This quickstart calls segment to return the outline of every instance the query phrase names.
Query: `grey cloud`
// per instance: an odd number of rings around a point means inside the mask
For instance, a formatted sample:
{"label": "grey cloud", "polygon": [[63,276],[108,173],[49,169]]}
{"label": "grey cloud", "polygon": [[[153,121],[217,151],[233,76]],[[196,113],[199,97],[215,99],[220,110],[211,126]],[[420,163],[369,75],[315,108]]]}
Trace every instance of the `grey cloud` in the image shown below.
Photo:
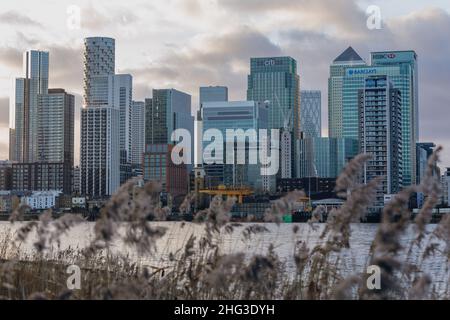
{"label": "grey cloud", "polygon": [[370,51],[385,50],[404,50],[415,49],[419,57],[420,136],[420,140],[442,140],[442,137],[448,136],[448,114],[450,106],[450,99],[448,95],[448,89],[450,85],[450,74],[445,66],[449,66],[450,60],[450,15],[443,10],[435,9],[429,9],[406,18],[396,19],[386,22],[383,29],[368,32],[366,37],[359,39],[344,40],[327,36],[326,34],[295,29],[281,33],[281,46],[285,48],[287,53],[298,59],[302,86],[304,88],[318,88],[322,90],[323,120],[323,127],[327,129],[327,82],[329,66],[333,59],[351,44],[366,61],[370,62],[369,55]]}
{"label": "grey cloud", "polygon": [[[450,37],[450,15],[445,11],[438,9],[430,9],[423,12],[414,14],[406,19],[396,20],[389,24],[389,28],[394,32],[397,37],[392,40],[392,46],[399,48],[412,48],[416,50],[419,58],[419,73],[420,93],[419,91],[421,140],[440,140],[449,135],[448,124],[448,118],[450,107],[450,98],[449,94],[450,82],[450,73],[447,68],[450,63],[450,45],[448,40]],[[445,152],[450,153],[450,144],[449,149]]]}
{"label": "grey cloud", "polygon": [[20,31],[17,31],[16,34],[16,41],[19,47],[27,48],[32,47],[33,47],[39,44],[39,40],[35,38],[29,36]]}
{"label": "grey cloud", "polygon": [[22,64],[22,53],[21,51],[14,48],[8,47],[0,47],[0,64],[12,68],[20,68]]}
{"label": "grey cloud", "polygon": [[127,26],[136,22],[138,18],[132,11],[127,8],[123,7],[115,10],[114,11],[107,7],[102,8],[105,10],[99,10],[91,5],[86,7],[82,8],[81,15],[81,24],[82,28],[91,30],[95,30],[119,27]]}
{"label": "grey cloud", "polygon": [[[296,21],[300,27],[303,23],[302,19],[312,18],[316,21],[317,29],[323,29],[332,25],[335,36],[340,36],[340,33],[360,37],[367,33],[366,22],[367,18],[365,13],[358,6],[355,0],[339,0],[329,1],[307,0],[279,0],[275,1],[271,0],[218,0],[219,5],[232,13],[260,14],[270,14],[273,12],[286,12],[298,14]],[[293,21],[288,22],[293,23]]]}
{"label": "grey cloud", "polygon": [[50,87],[60,87],[72,92],[81,93],[82,89],[83,68],[82,59],[82,48],[41,43],[33,39],[25,39],[22,46],[22,50],[9,47],[0,47],[0,64],[8,67],[17,69],[17,77],[21,76],[23,51],[32,46],[37,49],[48,51],[50,55],[50,61],[49,65],[50,69]]}
{"label": "grey cloud", "polygon": [[56,45],[57,46],[50,46],[46,48],[50,53],[50,86],[55,87],[61,87],[71,92],[80,93],[82,92],[83,71],[82,52],[82,47],[64,47]]}
{"label": "grey cloud", "polygon": [[0,158],[5,159],[7,159],[9,156],[9,143],[2,140],[0,140]]}
{"label": "grey cloud", "polygon": [[206,37],[198,46],[179,49],[175,49],[162,60],[143,69],[135,69],[121,70],[124,72],[133,74],[135,84],[140,85],[142,91],[160,87],[164,84],[184,90],[196,96],[199,86],[209,84],[220,84],[227,85],[231,92],[238,92],[241,98],[245,99],[246,73],[233,69],[234,64],[248,65],[250,56],[267,56],[283,54],[281,48],[272,42],[264,35],[248,27],[241,27],[229,33]]}
{"label": "grey cloud", "polygon": [[0,63],[7,67],[14,68],[18,70],[22,70],[23,56],[23,52],[28,49],[33,48],[39,49],[46,50],[45,48],[40,48],[39,41],[35,39],[24,34],[23,32],[17,31],[16,34],[14,47],[10,46],[0,47]]}
{"label": "grey cloud", "polygon": [[9,125],[9,98],[5,97],[1,97],[0,100],[0,127],[8,127]]}
{"label": "grey cloud", "polygon": [[15,11],[7,11],[9,12],[0,13],[0,23],[12,25],[24,26],[41,27],[43,26],[38,22],[26,16]]}

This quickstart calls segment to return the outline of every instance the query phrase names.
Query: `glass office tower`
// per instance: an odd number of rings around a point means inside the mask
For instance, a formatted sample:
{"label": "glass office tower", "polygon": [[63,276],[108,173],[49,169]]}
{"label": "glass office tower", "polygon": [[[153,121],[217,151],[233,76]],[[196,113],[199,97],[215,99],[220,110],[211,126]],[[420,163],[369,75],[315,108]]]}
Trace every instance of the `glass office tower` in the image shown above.
{"label": "glass office tower", "polygon": [[269,57],[265,58],[251,58],[250,74],[248,78],[247,101],[270,101],[269,114],[269,129],[280,129],[285,127],[286,118],[287,118],[295,138],[300,138],[300,79],[297,73],[297,64],[296,60],[290,57]]}
{"label": "glass office tower", "polygon": [[305,137],[321,137],[321,91],[317,90],[302,90],[300,95],[301,99],[301,130]]}
{"label": "glass office tower", "polygon": [[194,119],[191,113],[191,97],[190,95],[175,89],[154,89],[152,99],[147,99],[147,118],[150,122],[145,124],[148,128],[147,144],[163,144],[172,143],[171,139],[171,135],[174,130],[180,128],[187,129],[191,134],[193,136]]}
{"label": "glass office tower", "polygon": [[[237,160],[232,164],[226,164],[226,145],[225,141],[227,128],[234,130],[241,129],[245,131],[253,128],[258,134],[260,129],[267,129],[268,125],[268,109],[264,104],[251,101],[235,101],[231,102],[205,102],[202,106],[201,115],[203,122],[203,132],[209,129],[216,129],[220,130],[223,136],[224,145],[223,164],[204,164],[206,174],[211,180],[212,187],[221,184],[228,186],[250,186],[256,190],[263,190],[263,178],[260,173],[260,166],[258,160],[258,164],[249,164],[249,160],[248,155],[250,151],[250,144],[246,142],[246,148],[244,151],[246,155],[246,164],[237,164]],[[203,150],[212,142],[207,141],[203,143]],[[235,150],[235,157],[238,152],[243,150]],[[209,161],[209,159],[204,159],[204,161]]]}
{"label": "glass office tower", "polygon": [[[290,140],[291,144],[290,151],[293,150],[295,141],[301,138],[300,107],[300,78],[297,72],[297,61],[291,57],[263,57],[263,58],[250,58],[250,74],[248,77],[247,100],[254,101],[269,102],[268,124],[270,129],[280,129],[284,132],[282,136],[284,141],[280,141],[280,146],[286,146],[285,141]],[[297,167],[295,164],[299,162],[298,152],[289,152],[292,158],[290,161],[294,164],[290,171],[284,173],[288,176],[297,176],[298,172],[293,172]],[[286,131],[290,133],[291,137],[288,137]],[[280,150],[284,155],[286,150]],[[278,176],[281,177],[282,172],[280,171]]]}
{"label": "glass office tower", "polygon": [[334,60],[330,67],[330,76],[328,82],[328,110],[329,132],[329,136],[333,138],[342,138],[344,134],[343,122],[344,118],[343,113],[343,86],[347,68],[362,67],[367,66],[366,63],[352,47],[349,47],[340,55]]}
{"label": "glass office tower", "polygon": [[17,78],[15,84],[15,106],[13,115],[15,120],[14,124],[15,132],[15,159],[19,162],[32,162],[37,161],[38,156],[37,152],[38,140],[37,142],[38,132],[37,134],[38,126],[37,122],[38,114],[38,94],[48,94],[49,70],[49,53],[43,51],[31,50],[24,53],[23,60],[24,78]]}
{"label": "glass office tower", "polygon": [[184,129],[188,130],[191,136],[191,160],[187,167],[188,173],[192,168],[194,153],[194,118],[191,113],[191,96],[175,89],[154,89],[152,99],[146,99],[146,144],[176,144],[170,138],[175,129]]}

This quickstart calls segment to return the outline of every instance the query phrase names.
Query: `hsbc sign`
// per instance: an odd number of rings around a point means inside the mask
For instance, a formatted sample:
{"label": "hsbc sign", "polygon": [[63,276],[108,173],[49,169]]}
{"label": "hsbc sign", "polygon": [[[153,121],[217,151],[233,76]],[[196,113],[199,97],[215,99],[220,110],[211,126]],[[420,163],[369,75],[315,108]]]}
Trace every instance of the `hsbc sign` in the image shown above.
{"label": "hsbc sign", "polygon": [[394,53],[386,53],[384,54],[374,54],[373,57],[375,59],[394,59],[398,56]]}

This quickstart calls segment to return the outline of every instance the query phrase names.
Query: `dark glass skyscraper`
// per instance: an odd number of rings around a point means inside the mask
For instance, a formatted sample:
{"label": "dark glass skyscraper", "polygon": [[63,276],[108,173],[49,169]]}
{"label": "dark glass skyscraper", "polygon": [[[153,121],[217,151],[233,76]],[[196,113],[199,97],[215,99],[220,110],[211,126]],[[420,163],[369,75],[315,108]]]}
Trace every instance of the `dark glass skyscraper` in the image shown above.
{"label": "dark glass skyscraper", "polygon": [[194,119],[191,113],[191,96],[183,92],[173,89],[154,89],[152,99],[146,99],[146,144],[165,144],[172,143],[171,139],[171,135],[174,130],[180,128],[187,129],[193,137],[194,131]]}
{"label": "dark glass skyscraper", "polygon": [[269,101],[268,124],[268,129],[280,129],[280,155],[281,169],[277,175],[279,177],[295,177],[299,173],[294,171],[297,166],[291,166],[290,164],[299,162],[298,153],[292,152],[294,148],[294,141],[301,138],[300,109],[300,78],[297,72],[297,61],[291,57],[266,57],[264,58],[251,58],[250,63],[250,74],[248,77],[247,100],[261,102]]}
{"label": "dark glass skyscraper", "polygon": [[263,102],[267,100],[270,101],[269,114],[269,129],[280,129],[284,128],[288,125],[297,139],[300,137],[300,79],[297,73],[297,61],[291,57],[266,57],[264,58],[251,58],[250,63],[250,74],[248,77],[247,100]]}

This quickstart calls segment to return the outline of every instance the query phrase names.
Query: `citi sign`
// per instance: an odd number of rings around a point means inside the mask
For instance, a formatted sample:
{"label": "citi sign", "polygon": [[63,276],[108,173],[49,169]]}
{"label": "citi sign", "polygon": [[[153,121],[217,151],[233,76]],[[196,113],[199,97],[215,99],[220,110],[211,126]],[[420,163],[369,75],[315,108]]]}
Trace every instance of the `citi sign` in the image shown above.
{"label": "citi sign", "polygon": [[377,69],[363,69],[357,68],[359,69],[351,69],[347,70],[347,74],[348,76],[365,75],[370,75],[375,74],[377,73]]}

